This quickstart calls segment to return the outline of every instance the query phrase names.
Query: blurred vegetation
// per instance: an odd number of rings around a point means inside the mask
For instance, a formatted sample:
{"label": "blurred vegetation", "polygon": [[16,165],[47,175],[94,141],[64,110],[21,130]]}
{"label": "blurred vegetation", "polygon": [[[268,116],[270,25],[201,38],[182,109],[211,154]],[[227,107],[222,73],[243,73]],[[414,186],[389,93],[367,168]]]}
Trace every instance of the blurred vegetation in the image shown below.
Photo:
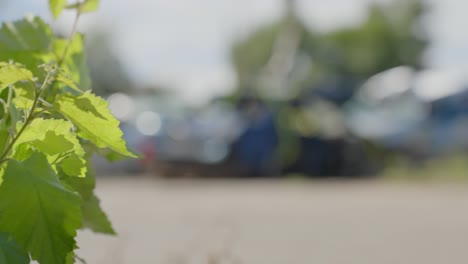
{"label": "blurred vegetation", "polygon": [[[389,4],[374,4],[369,6],[367,18],[361,24],[323,33],[306,26],[296,12],[294,1],[288,1],[287,10],[281,20],[261,28],[233,45],[231,55],[232,62],[237,75],[239,85],[237,92],[241,94],[247,93],[268,97],[272,95],[280,99],[289,99],[297,97],[312,87],[329,78],[351,77],[357,80],[356,84],[379,72],[396,66],[405,65],[421,68],[423,64],[423,55],[428,42],[422,26],[422,20],[427,9],[426,5],[420,0],[397,0]],[[285,91],[281,93],[275,93],[276,86]],[[268,92],[260,92],[265,88]]]}
{"label": "blurred vegetation", "polygon": [[320,46],[324,52],[317,52],[318,64],[323,64],[330,71],[342,74],[349,74],[365,79],[384,70],[401,65],[411,66],[417,69],[422,67],[422,58],[427,43],[421,24],[421,19],[426,9],[421,1],[409,0],[395,2],[387,6],[374,4],[369,7],[367,20],[357,26],[324,34],[318,41]]}
{"label": "blurred vegetation", "polygon": [[[305,24],[296,11],[297,7],[294,0],[286,0],[286,11],[280,20],[260,28],[232,45],[231,60],[239,82],[232,99],[253,96],[265,100],[275,112],[277,127],[279,131],[280,142],[278,154],[283,165],[293,164],[300,156],[302,146],[301,139],[317,137],[325,140],[352,139],[345,129],[342,104],[348,100],[362,83],[370,77],[389,68],[405,65],[420,69],[424,67],[423,60],[428,41],[422,23],[428,8],[422,0],[398,0],[385,4],[373,4],[368,7],[367,17],[359,24],[327,32],[321,32]],[[320,89],[333,97],[327,100],[315,94]],[[360,144],[365,149],[365,143]],[[360,157],[350,157],[354,160]]]}
{"label": "blurred vegetation", "polygon": [[421,164],[415,164],[411,161],[402,157],[394,160],[380,175],[384,179],[394,181],[413,181],[418,182],[422,181],[429,182],[441,182],[468,183],[468,157],[465,153],[461,153],[425,161]]}

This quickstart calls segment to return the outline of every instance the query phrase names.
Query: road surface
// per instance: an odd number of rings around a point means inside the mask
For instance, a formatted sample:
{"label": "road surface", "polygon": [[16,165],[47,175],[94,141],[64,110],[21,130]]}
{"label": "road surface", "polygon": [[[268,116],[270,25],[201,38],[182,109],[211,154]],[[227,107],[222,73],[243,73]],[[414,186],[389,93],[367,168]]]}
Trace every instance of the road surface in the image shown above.
{"label": "road surface", "polygon": [[340,182],[240,180],[199,181],[191,180],[171,181],[146,178],[103,178],[98,181],[98,193],[119,234],[115,237],[95,235],[88,231],[80,232],[78,239],[80,247],[78,254],[90,264],[294,264],[415,264],[468,263],[468,185],[400,184],[368,181]]}

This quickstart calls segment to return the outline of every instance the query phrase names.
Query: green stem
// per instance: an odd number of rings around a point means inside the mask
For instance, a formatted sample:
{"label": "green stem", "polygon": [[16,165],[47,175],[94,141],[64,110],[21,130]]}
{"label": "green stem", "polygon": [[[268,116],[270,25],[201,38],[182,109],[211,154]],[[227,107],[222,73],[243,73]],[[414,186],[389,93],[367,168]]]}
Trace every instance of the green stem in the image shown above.
{"label": "green stem", "polygon": [[8,89],[9,89],[8,93],[7,104],[7,108],[9,108],[10,104],[12,99],[13,89],[12,85],[9,85]]}
{"label": "green stem", "polygon": [[12,86],[10,85],[8,88],[8,95],[6,103],[2,98],[0,101],[3,104],[4,108],[4,115],[6,119],[9,117],[10,110],[10,106],[12,99],[12,95],[14,91],[13,90]]}
{"label": "green stem", "polygon": [[11,149],[16,142],[29,124],[33,121],[35,117],[34,112],[37,106],[41,94],[44,90],[48,83],[51,76],[50,71],[46,75],[45,79],[38,92],[36,93],[34,101],[29,113],[28,117],[27,117],[25,122],[19,131],[15,136],[6,149],[0,157],[0,164],[6,161],[6,157],[9,153]]}
{"label": "green stem", "polygon": [[53,107],[53,105],[46,101],[42,98],[39,98],[39,101],[44,105],[48,107]]}
{"label": "green stem", "polygon": [[72,41],[73,41],[73,38],[76,33],[79,19],[81,15],[81,13],[78,8],[78,10],[75,17],[72,28],[68,37],[67,41],[67,45],[66,45],[63,53],[58,62],[58,66],[59,68],[63,65],[65,58],[67,54]]}
{"label": "green stem", "polygon": [[54,164],[62,162],[62,161],[70,156],[70,155],[75,151],[71,150],[70,151],[62,153],[60,153],[54,161],[49,164],[53,165],[54,165]]}
{"label": "green stem", "polygon": [[[70,47],[77,30],[78,22],[81,15],[80,9],[78,7],[77,12],[70,33],[67,39],[67,43],[66,45],[63,53],[59,59],[57,63],[57,65],[59,69],[62,67],[69,50]],[[52,94],[54,94],[54,89],[56,85],[56,81],[55,79],[51,86],[51,89],[46,91],[46,93],[44,97],[47,102],[48,97]]]}
{"label": "green stem", "polygon": [[[21,128],[11,141],[8,146],[0,157],[0,164],[8,160],[7,156],[11,150],[13,146],[30,123],[33,121],[36,116],[35,114],[35,110],[41,98],[41,94],[45,91],[50,79],[51,75],[51,71],[49,70],[46,75],[45,79],[40,88],[38,92],[34,89],[35,93],[35,97],[34,101],[27,118],[26,118],[25,122]],[[58,62],[58,69],[63,65],[64,61],[69,49],[74,36],[76,34],[78,22],[81,14],[82,13],[78,10],[73,24],[72,29],[68,37],[68,41],[63,53]],[[55,79],[50,86],[52,89],[55,85],[56,80]],[[47,98],[50,89],[47,89],[45,98]]]}

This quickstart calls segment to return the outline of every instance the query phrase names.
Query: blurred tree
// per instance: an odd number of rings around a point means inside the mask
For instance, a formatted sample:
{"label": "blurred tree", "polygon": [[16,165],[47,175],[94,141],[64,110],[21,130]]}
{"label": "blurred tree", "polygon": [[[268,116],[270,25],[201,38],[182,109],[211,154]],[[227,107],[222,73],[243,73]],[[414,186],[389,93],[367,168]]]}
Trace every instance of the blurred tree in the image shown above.
{"label": "blurred tree", "polygon": [[310,66],[310,50],[303,50],[308,47],[303,45],[304,39],[308,39],[313,38],[312,34],[297,16],[296,11],[295,0],[286,0],[286,12],[283,18],[277,22],[260,29],[244,39],[234,44],[231,53],[232,62],[236,71],[239,83],[239,93],[251,93],[276,99],[288,97],[296,91],[297,86],[308,74]]}
{"label": "blurred tree", "polygon": [[104,31],[96,31],[89,36],[89,40],[87,44],[87,58],[92,81],[93,91],[97,94],[103,96],[117,92],[124,92],[128,93],[132,92],[133,86],[128,75],[123,66],[117,53],[115,52],[108,32]]}
{"label": "blurred tree", "polygon": [[[376,4],[369,6],[367,18],[360,24],[346,28],[324,33],[317,32],[305,26],[296,12],[296,0],[285,0],[286,11],[281,20],[258,30],[233,45],[231,52],[231,59],[238,78],[237,96],[253,95],[271,101],[272,107],[276,108],[277,118],[277,127],[280,136],[279,155],[283,163],[288,165],[294,163],[299,157],[302,146],[300,138],[310,138],[316,136],[326,138],[336,138],[345,137],[346,131],[341,115],[342,111],[338,106],[350,98],[360,83],[377,73],[396,66],[407,65],[418,69],[423,67],[423,57],[427,42],[422,25],[422,21],[426,8],[422,0],[396,0],[386,5]],[[323,103],[324,96],[333,103]],[[328,129],[331,121],[332,129]]]}
{"label": "blurred tree", "polygon": [[279,31],[280,24],[276,23],[275,24],[268,26],[257,31],[246,39],[235,43],[231,52],[232,62],[236,71],[240,88],[247,88],[260,73],[261,68],[266,64],[271,54],[273,46],[273,43]]}
{"label": "blurred tree", "polygon": [[369,7],[367,20],[359,26],[335,31],[323,35],[319,44],[320,48],[316,54],[318,63],[322,64],[329,71],[343,75],[350,75],[365,79],[377,73],[396,66],[405,65],[418,69],[422,67],[423,54],[427,44],[427,40],[420,23],[425,9],[424,4],[418,0],[402,0],[391,3],[388,7],[375,4]]}
{"label": "blurred tree", "polygon": [[289,99],[297,97],[312,87],[327,79],[353,79],[355,85],[375,74],[389,68],[401,65],[406,65],[421,69],[424,51],[428,43],[422,27],[422,20],[426,7],[422,0],[397,0],[387,5],[374,4],[369,7],[367,19],[363,23],[356,26],[321,34],[308,29],[301,20],[295,11],[295,0],[286,0],[287,11],[281,20],[258,30],[246,38],[234,44],[231,53],[232,62],[238,78],[239,88],[238,93],[254,93],[266,98],[283,99]]}

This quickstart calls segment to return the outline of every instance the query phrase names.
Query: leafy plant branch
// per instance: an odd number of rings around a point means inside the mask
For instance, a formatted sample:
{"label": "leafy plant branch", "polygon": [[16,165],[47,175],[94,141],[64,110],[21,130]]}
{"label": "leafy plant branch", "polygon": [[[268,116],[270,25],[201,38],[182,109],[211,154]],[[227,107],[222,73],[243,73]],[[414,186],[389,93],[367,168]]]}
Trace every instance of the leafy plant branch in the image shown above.
{"label": "leafy plant branch", "polygon": [[52,72],[48,70],[45,78],[40,88],[38,89],[34,89],[35,93],[35,97],[33,103],[33,104],[26,119],[26,120],[21,128],[18,132],[13,138],[6,148],[3,153],[0,157],[0,164],[1,164],[6,161],[5,157],[6,158],[14,144],[16,143],[18,139],[24,131],[33,120],[35,116],[34,112],[36,108],[40,98],[42,92],[46,89],[52,74]]}
{"label": "leafy plant branch", "polygon": [[0,263],[15,264],[28,264],[32,260],[42,264],[69,264],[83,260],[74,253],[76,246],[75,236],[78,229],[87,228],[100,233],[115,234],[111,224],[94,193],[95,179],[90,158],[96,149],[103,149],[130,157],[136,157],[127,147],[117,119],[112,115],[105,100],[89,91],[89,74],[86,69],[83,38],[76,33],[80,14],[94,11],[98,5],[98,0],[87,0],[68,6],[66,0],[49,0],[50,8],[55,19],[65,9],[76,9],[76,16],[69,36],[65,39],[55,36],[51,28],[39,17],[27,18],[0,27],[0,100],[3,110],[0,116],[0,251]]}

